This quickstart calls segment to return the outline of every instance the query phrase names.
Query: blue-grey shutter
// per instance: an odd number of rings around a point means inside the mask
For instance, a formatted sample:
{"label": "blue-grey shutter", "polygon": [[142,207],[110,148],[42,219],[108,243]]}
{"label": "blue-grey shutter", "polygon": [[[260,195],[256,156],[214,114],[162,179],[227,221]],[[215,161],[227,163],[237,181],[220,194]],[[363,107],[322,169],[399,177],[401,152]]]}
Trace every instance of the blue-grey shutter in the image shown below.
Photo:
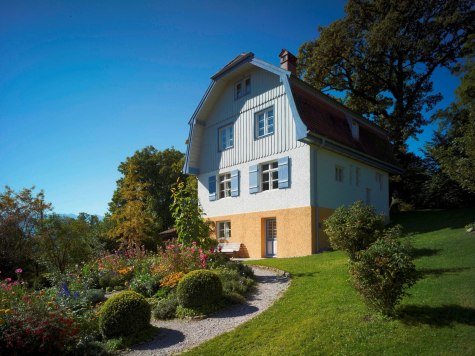
{"label": "blue-grey shutter", "polygon": [[216,199],[216,176],[213,175],[208,178],[209,199],[211,201],[215,201]]}
{"label": "blue-grey shutter", "polygon": [[251,194],[254,194],[258,192],[258,165],[254,165],[249,167],[249,190]]}
{"label": "blue-grey shutter", "polygon": [[290,184],[289,165],[289,156],[285,157],[279,158],[278,163],[278,183],[279,189],[289,188]]}
{"label": "blue-grey shutter", "polygon": [[239,196],[239,170],[235,170],[231,172],[231,195],[232,197],[236,197]]}

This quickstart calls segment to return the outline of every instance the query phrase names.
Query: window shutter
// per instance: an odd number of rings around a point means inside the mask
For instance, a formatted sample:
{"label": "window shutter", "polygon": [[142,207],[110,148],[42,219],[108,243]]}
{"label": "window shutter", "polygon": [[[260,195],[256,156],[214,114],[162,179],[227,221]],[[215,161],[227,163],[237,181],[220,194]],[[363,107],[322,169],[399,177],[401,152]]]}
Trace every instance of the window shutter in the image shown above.
{"label": "window shutter", "polygon": [[254,165],[249,167],[249,189],[251,194],[259,193],[258,192],[258,165]]}
{"label": "window shutter", "polygon": [[216,199],[216,176],[213,175],[208,178],[209,199],[211,201],[215,201]]}
{"label": "window shutter", "polygon": [[289,188],[290,184],[289,183],[290,178],[289,173],[289,156],[285,157],[279,158],[278,163],[278,183],[279,189]]}
{"label": "window shutter", "polygon": [[232,197],[236,197],[239,196],[239,170],[235,170],[231,172],[231,195]]}

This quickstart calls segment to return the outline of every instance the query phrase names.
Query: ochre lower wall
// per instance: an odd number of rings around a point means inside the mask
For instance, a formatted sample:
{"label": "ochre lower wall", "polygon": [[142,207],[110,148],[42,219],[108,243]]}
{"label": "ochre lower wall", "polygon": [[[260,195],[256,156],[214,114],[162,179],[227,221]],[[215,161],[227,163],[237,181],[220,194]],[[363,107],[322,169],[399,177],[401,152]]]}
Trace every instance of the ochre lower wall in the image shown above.
{"label": "ochre lower wall", "polygon": [[220,221],[231,221],[231,238],[228,242],[239,242],[245,245],[246,254],[241,257],[259,258],[265,257],[266,253],[265,246],[265,219],[272,218],[276,218],[277,228],[277,257],[289,257],[309,255],[313,252],[312,244],[314,232],[314,226],[312,216],[312,207],[308,207],[294,208],[232,215],[215,217],[210,217],[210,220],[216,223]]}
{"label": "ochre lower wall", "polygon": [[[231,221],[231,238],[228,242],[241,243],[245,246],[239,257],[246,257],[255,258],[266,257],[265,236],[265,220],[271,218],[275,218],[277,223],[277,257],[292,257],[309,255],[329,248],[330,246],[327,238],[323,230],[322,222],[332,214],[334,209],[307,206],[309,207],[282,209],[269,211],[211,217],[209,219],[215,223],[222,221]],[[213,237],[217,238],[215,232]]]}

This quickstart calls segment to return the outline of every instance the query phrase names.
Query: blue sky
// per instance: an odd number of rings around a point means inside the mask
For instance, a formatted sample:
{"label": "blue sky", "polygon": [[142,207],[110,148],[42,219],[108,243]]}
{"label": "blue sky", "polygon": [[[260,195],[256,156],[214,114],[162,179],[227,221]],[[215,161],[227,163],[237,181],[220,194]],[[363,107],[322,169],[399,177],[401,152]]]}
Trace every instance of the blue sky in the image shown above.
{"label": "blue sky", "polygon": [[[173,146],[184,152],[188,131],[188,120],[209,84],[209,77],[239,53],[251,50],[261,59],[277,64],[279,50],[286,48],[295,53],[303,42],[317,37],[317,25],[326,25],[343,16],[344,1],[227,1],[4,1],[0,6],[0,186],[8,185],[16,189],[33,185],[45,191],[47,200],[53,203],[56,213],[77,213],[83,211],[96,214],[104,214],[118,178],[117,165],[136,150],[148,145],[163,149]],[[444,94],[444,100],[438,107],[445,107],[453,98],[453,92],[459,82],[446,71],[437,71],[434,88]],[[410,146],[415,152],[431,134],[430,126],[417,142],[411,139]]]}

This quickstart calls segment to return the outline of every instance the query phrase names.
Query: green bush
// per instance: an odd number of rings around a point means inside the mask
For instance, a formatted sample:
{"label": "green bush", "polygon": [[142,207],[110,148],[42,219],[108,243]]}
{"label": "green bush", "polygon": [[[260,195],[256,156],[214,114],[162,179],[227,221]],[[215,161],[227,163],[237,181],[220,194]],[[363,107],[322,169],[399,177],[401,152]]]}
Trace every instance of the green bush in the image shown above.
{"label": "green bush", "polygon": [[366,205],[362,201],[358,201],[349,206],[344,206],[337,208],[333,214],[324,222],[324,230],[328,237],[332,248],[339,250],[344,250],[349,255],[350,259],[354,260],[358,251],[366,250],[377,238],[378,232],[384,230],[384,219],[383,215],[377,215],[373,207]]}
{"label": "green bush", "polygon": [[173,319],[176,315],[176,310],[178,306],[178,301],[176,297],[172,293],[168,298],[159,300],[153,310],[153,314],[154,318],[161,320]]}
{"label": "green bush", "polygon": [[151,314],[151,307],[143,296],[133,291],[124,291],[113,296],[106,301],[100,310],[99,325],[100,330],[103,336],[107,338],[130,335],[135,334],[148,327],[150,322]]}
{"label": "green bush", "polygon": [[218,275],[214,272],[207,270],[195,270],[184,276],[177,286],[177,295],[179,303],[184,307],[190,308],[206,306],[213,304],[219,301],[223,293],[223,289],[221,281]]}
{"label": "green bush", "polygon": [[363,297],[369,306],[385,315],[394,315],[394,308],[406,294],[406,289],[414,285],[417,279],[417,273],[411,257],[408,252],[409,247],[403,245],[393,238],[386,237],[378,240],[367,249],[358,253],[358,260],[350,262],[350,272],[354,286]]}
{"label": "green bush", "polygon": [[250,278],[241,275],[237,269],[220,268],[216,270],[221,280],[223,288],[223,291],[225,295],[237,293],[243,296],[247,293],[254,284],[254,280]]}

